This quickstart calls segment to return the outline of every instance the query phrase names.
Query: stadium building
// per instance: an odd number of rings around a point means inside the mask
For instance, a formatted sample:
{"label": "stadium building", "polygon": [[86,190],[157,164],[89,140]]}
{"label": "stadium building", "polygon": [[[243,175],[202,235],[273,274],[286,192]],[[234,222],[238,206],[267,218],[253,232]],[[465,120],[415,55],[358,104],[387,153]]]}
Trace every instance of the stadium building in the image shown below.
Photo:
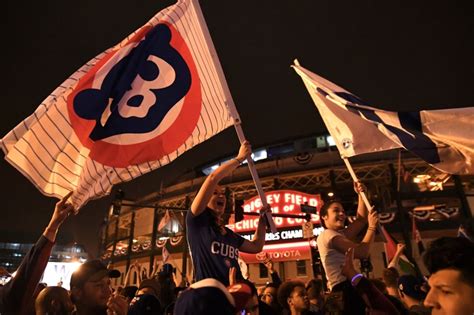
{"label": "stadium building", "polygon": [[[266,244],[263,252],[256,255],[241,254],[242,268],[256,284],[263,284],[270,280],[267,270],[261,262],[268,256],[274,261],[275,268],[282,279],[299,279],[305,281],[322,273],[314,240],[322,228],[317,214],[307,213],[321,207],[322,203],[330,198],[337,198],[341,200],[348,216],[354,216],[357,206],[357,196],[353,188],[353,181],[330,137],[324,135],[298,139],[254,150],[254,159],[268,202],[272,207],[274,213],[290,215],[285,217],[273,217],[279,232],[266,234]],[[407,256],[412,257],[415,262],[420,262],[417,246],[413,246],[413,225],[415,224],[425,244],[434,238],[444,235],[456,235],[459,224],[474,214],[474,176],[461,176],[445,174],[408,152],[394,150],[350,158],[352,165],[359,179],[368,187],[370,200],[380,212],[380,222],[397,241],[407,243]],[[136,284],[139,265],[143,276],[149,276],[165,262],[174,264],[179,282],[185,274],[188,279],[192,279],[192,263],[187,248],[185,222],[186,213],[195,194],[203,182],[205,177],[229,157],[203,167],[197,172],[190,172],[179,182],[136,200],[127,200],[125,195],[118,194],[113,203],[100,237],[101,247],[101,258],[123,272],[122,279],[116,279],[115,285]],[[257,217],[248,215],[237,222],[232,214],[235,204],[242,207],[245,213],[258,211],[261,203],[246,165],[242,165],[221,183],[225,188],[228,198],[229,227],[249,239],[255,230]],[[363,264],[364,271],[378,278],[387,263],[381,235],[377,235],[369,261]],[[426,272],[420,263],[420,272]]]}

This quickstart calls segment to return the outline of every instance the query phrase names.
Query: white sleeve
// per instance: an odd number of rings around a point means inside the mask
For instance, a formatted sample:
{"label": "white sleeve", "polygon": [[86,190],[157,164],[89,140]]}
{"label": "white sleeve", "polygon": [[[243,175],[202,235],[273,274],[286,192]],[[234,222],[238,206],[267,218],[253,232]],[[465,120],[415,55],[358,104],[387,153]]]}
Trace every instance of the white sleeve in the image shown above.
{"label": "white sleeve", "polygon": [[322,241],[323,246],[324,246],[327,248],[331,248],[331,244],[333,239],[337,236],[341,236],[341,233],[338,232],[333,230],[327,229],[323,231],[320,236],[323,236],[321,241]]}

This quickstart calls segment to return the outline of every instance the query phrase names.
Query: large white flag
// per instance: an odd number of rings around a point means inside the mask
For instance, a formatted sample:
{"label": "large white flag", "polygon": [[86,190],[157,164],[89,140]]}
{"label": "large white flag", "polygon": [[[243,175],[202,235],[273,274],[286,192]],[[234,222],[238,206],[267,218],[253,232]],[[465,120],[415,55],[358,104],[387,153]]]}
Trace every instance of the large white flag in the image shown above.
{"label": "large white flag", "polygon": [[417,112],[393,112],[381,110],[367,106],[358,97],[304,68],[295,61],[294,69],[301,77],[337,146],[342,157],[348,157],[360,154],[375,152],[399,148],[404,148],[414,153],[433,166],[444,172],[454,174],[474,174],[474,107],[437,110],[425,110]]}
{"label": "large white flag", "polygon": [[120,43],[95,57],[73,74],[43,101],[34,113],[5,136],[0,143],[7,160],[34,183],[40,191],[47,195],[61,197],[74,190],[72,201],[79,208],[88,201],[108,194],[113,184],[130,180],[169,163],[186,151],[232,125],[233,121],[226,106],[227,84],[221,81],[217,71],[218,61],[209,52],[208,41],[210,37],[197,0],[182,0],[158,13],[146,24],[134,32]]}

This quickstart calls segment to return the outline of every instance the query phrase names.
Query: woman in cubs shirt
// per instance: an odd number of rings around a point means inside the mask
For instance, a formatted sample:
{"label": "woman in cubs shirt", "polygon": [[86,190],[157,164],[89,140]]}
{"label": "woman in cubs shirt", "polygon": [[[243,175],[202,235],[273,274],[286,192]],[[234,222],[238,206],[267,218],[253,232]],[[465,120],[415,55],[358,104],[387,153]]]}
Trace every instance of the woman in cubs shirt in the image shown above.
{"label": "woman in cubs shirt", "polygon": [[251,145],[246,141],[241,144],[238,156],[222,164],[212,173],[207,177],[193,201],[190,211],[186,217],[187,237],[194,268],[194,280],[198,281],[207,278],[215,278],[227,286],[229,285],[229,267],[235,267],[237,271],[237,280],[242,278],[238,261],[240,251],[251,253],[257,253],[262,250],[265,240],[265,221],[263,213],[260,217],[257,229],[252,241],[248,241],[224,226],[223,216],[226,202],[223,188],[218,185],[221,180],[227,176],[241,164],[251,153]]}

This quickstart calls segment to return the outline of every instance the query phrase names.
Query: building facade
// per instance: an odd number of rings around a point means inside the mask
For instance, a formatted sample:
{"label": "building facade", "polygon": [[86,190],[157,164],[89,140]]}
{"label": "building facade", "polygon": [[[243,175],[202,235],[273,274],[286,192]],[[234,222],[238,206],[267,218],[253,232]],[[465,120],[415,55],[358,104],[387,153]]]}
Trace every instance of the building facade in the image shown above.
{"label": "building facade", "polygon": [[[342,202],[349,216],[355,216],[357,197],[354,191],[352,177],[326,136],[307,138],[254,150],[257,168],[267,200],[275,213],[291,214],[302,218],[274,218],[278,228],[278,233],[267,233],[264,251],[256,255],[241,255],[243,269],[247,270],[251,280],[260,285],[270,280],[267,270],[261,262],[267,257],[271,258],[282,279],[299,279],[305,281],[322,274],[316,249],[311,247],[315,240],[308,232],[316,236],[321,229],[318,214],[310,214],[306,219],[301,211],[301,204],[319,208],[326,199],[337,198]],[[406,243],[411,257],[412,223],[415,223],[425,243],[434,238],[445,235],[456,235],[459,224],[474,214],[474,176],[456,176],[443,173],[407,152],[389,151],[350,159],[359,179],[368,187],[370,200],[380,212],[380,220],[384,226],[398,241]],[[139,265],[143,277],[152,275],[164,261],[176,266],[178,282],[185,276],[192,280],[192,264],[187,248],[185,222],[186,213],[192,199],[207,175],[220,164],[223,160],[202,168],[200,174],[192,173],[187,179],[135,201],[114,200],[115,210],[111,210],[101,234],[101,258],[109,262],[124,274],[115,284],[125,285],[137,283]],[[230,214],[233,201],[243,200],[244,213],[257,212],[261,204],[247,168],[244,164],[222,182],[227,194]],[[371,274],[378,278],[386,264],[382,239],[377,235],[371,255]],[[246,215],[242,221],[237,222],[230,216],[229,227],[249,239],[255,230],[256,216]],[[420,260],[415,251],[414,260]]]}

